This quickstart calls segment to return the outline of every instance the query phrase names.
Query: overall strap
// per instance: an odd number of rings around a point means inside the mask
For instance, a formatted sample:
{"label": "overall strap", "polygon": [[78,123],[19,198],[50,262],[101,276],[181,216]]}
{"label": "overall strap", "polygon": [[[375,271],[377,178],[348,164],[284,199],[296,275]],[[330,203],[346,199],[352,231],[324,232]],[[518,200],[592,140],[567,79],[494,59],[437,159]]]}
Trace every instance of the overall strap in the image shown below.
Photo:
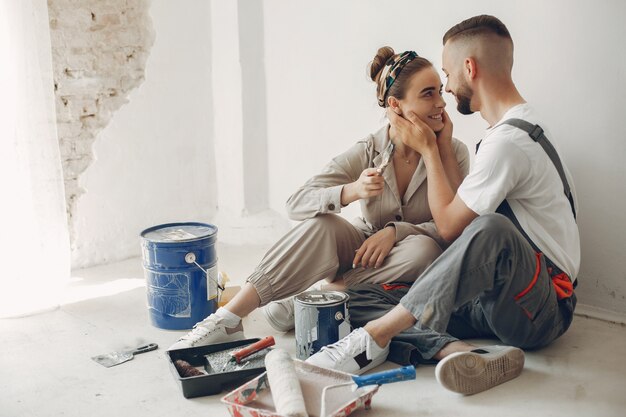
{"label": "overall strap", "polygon": [[[512,118],[503,122],[503,124],[508,124],[526,131],[533,140],[541,145],[544,150],[555,166],[562,181],[564,189],[564,193],[568,199],[575,219],[576,215],[573,196],[560,159],[555,149],[545,136],[542,128],[538,125],[534,125],[524,120]],[[576,285],[576,279],[572,285],[569,277],[565,274],[544,254],[545,261],[550,271],[555,271],[551,274],[553,283],[559,299],[570,297]],[[513,212],[506,198],[495,211],[510,219],[514,225],[536,252],[542,252],[524,230]],[[477,150],[480,143],[477,146]]]}
{"label": "overall strap", "polygon": [[542,128],[538,125],[534,125],[525,120],[514,118],[510,118],[501,123],[511,125],[527,132],[532,139],[539,144],[540,144],[556,168],[564,187],[564,193],[568,199],[575,219],[576,219],[576,213],[573,196],[565,174],[563,166],[556,150],[546,137]]}

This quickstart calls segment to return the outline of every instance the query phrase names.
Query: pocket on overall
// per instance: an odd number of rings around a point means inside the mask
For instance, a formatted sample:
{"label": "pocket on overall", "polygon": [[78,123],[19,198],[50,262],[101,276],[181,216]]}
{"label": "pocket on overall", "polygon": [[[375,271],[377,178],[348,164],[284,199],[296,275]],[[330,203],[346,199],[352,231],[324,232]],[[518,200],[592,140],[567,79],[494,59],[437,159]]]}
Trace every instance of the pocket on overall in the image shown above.
{"label": "pocket on overall", "polygon": [[542,261],[542,253],[536,253],[536,266],[533,277],[526,287],[520,292],[513,297],[515,301],[529,319],[534,322],[541,321],[541,317],[551,316],[550,312],[544,311],[547,308],[554,308],[556,303],[548,303],[549,299],[553,296],[551,292],[551,284],[550,279],[546,279],[547,275],[546,267]]}

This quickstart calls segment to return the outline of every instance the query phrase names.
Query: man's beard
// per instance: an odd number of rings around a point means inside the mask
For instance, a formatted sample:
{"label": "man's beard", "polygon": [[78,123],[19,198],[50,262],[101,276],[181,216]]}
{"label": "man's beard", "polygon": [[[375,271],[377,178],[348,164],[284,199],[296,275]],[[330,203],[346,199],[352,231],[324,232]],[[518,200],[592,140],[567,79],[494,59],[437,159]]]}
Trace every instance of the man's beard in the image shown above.
{"label": "man's beard", "polygon": [[475,113],[470,107],[471,100],[473,96],[473,92],[471,88],[467,85],[462,85],[458,90],[455,95],[457,99],[457,109],[461,114],[468,115]]}

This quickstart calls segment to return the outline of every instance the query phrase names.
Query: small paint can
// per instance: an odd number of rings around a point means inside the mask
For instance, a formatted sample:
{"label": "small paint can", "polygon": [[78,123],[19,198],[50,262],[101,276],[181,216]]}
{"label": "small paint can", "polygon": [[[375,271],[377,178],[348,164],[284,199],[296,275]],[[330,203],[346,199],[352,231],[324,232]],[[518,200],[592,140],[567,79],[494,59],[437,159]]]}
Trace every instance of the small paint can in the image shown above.
{"label": "small paint can", "polygon": [[350,325],[347,304],[349,297],[346,293],[335,291],[306,291],[294,297],[294,304],[296,351],[296,358],[304,360],[320,350],[324,346],[338,341],[350,333]]}

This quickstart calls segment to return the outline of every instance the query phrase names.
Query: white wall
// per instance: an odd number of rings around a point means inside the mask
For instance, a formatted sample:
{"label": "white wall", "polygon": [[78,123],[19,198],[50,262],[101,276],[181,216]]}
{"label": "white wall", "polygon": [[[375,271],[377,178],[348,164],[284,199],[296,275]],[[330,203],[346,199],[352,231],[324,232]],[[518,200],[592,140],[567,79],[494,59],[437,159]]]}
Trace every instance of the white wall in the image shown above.
{"label": "white wall", "polygon": [[56,128],[52,72],[51,45],[46,0],[30,0],[22,1],[0,0],[0,50],[4,59],[0,69],[0,192],[1,198],[0,213],[3,223],[0,238],[0,250],[3,268],[0,278],[0,317],[29,314],[58,306],[62,289],[70,277],[70,251],[64,203],[63,180]]}
{"label": "white wall", "polygon": [[115,113],[109,125],[99,134],[94,148],[97,159],[79,180],[87,192],[79,199],[76,214],[77,222],[76,226],[77,236],[73,253],[73,267],[107,262],[139,254],[139,234],[144,228],[165,222],[182,221],[209,221],[216,211],[216,190],[213,141],[213,111],[211,82],[210,13],[209,3],[202,0],[179,2],[157,0],[150,6],[156,38],[148,59],[145,82],[129,96],[130,102]]}
{"label": "white wall", "polygon": [[[622,115],[626,93],[626,51],[621,44],[626,37],[625,25],[626,3],[617,0],[583,1],[447,1],[435,2],[354,0],[344,1],[320,0],[310,7],[289,0],[266,0],[264,4],[265,60],[267,79],[267,99],[270,207],[284,214],[284,202],[291,193],[331,158],[383,124],[382,113],[376,104],[374,84],[365,76],[366,67],[380,45],[390,45],[398,51],[413,49],[441,67],[441,38],[448,28],[468,17],[484,13],[496,15],[508,26],[516,45],[514,77],[524,97],[537,107],[550,125],[565,162],[573,173],[580,202],[579,221],[583,253],[578,292],[580,303],[626,315],[626,233],[626,197],[623,183],[626,178],[626,119]],[[486,125],[478,115],[462,116],[456,112],[453,97],[445,95],[455,126],[455,135],[471,147],[482,135]]]}
{"label": "white wall", "polygon": [[[626,34],[622,19],[626,14],[626,4],[618,0],[582,1],[447,1],[435,2],[355,0],[321,0],[310,6],[287,0],[264,0],[262,9],[243,0],[235,4],[199,0],[180,2],[153,0],[151,11],[156,39],[147,63],[146,80],[129,98],[130,103],[121,108],[98,138],[94,149],[98,159],[80,179],[87,192],[79,199],[76,247],[73,252],[74,266],[98,263],[139,254],[138,234],[145,227],[168,221],[201,220],[234,225],[231,229],[256,238],[258,226],[254,216],[240,223],[229,219],[262,210],[268,197],[270,208],[284,215],[284,203],[291,193],[330,159],[383,124],[383,113],[376,103],[374,85],[366,76],[367,65],[380,45],[392,45],[397,51],[413,49],[440,67],[441,37],[449,27],[472,15],[487,13],[500,17],[510,29],[516,43],[515,79],[524,96],[542,112],[574,177],[579,196],[583,257],[578,292],[580,303],[626,316],[626,263],[622,254],[626,241],[622,230],[626,220],[626,198],[623,191],[626,123],[620,113],[625,92],[626,52],[620,45]],[[472,147],[482,136],[486,125],[479,115],[462,116],[455,112],[454,100],[446,94],[457,137]],[[273,217],[261,221],[263,228],[280,228],[279,222]],[[235,207],[219,216],[216,205]],[[344,211],[349,218],[359,212],[355,205]],[[228,123],[240,119],[241,124],[234,133]],[[220,29],[225,21],[240,27]],[[267,188],[269,197],[258,191]],[[225,36],[230,46],[220,43]],[[258,74],[249,69],[257,64]]]}

